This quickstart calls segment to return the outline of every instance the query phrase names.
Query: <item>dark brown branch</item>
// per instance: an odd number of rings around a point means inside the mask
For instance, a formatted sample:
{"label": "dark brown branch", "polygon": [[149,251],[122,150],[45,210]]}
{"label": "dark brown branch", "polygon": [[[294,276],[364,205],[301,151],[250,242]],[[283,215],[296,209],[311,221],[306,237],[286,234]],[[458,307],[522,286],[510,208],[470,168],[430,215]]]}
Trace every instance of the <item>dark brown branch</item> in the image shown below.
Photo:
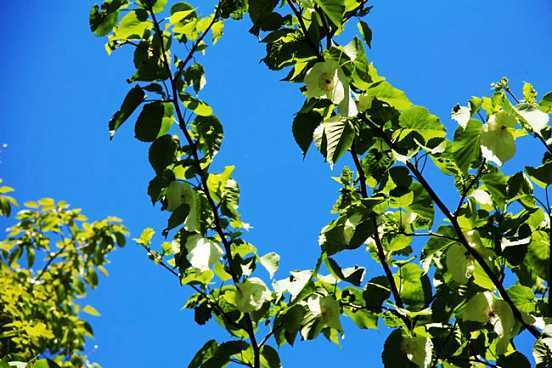
{"label": "dark brown branch", "polygon": [[305,38],[309,44],[310,46],[317,56],[317,57],[320,61],[324,60],[320,52],[319,48],[312,40],[309,36],[308,29],[305,24],[301,13],[297,8],[294,3],[293,0],[286,0],[292,11],[298,20],[301,29],[304,34]]}
{"label": "dark brown branch", "polygon": [[[378,260],[384,270],[387,279],[390,285],[390,288],[396,303],[399,308],[404,308],[404,304],[401,297],[393,276],[393,274],[387,262],[385,251],[378,232],[378,226],[376,217],[373,213],[372,218],[374,229],[374,239],[376,244]],[[361,190],[361,194],[364,198],[368,198],[368,194],[366,184],[366,177],[361,163],[354,147],[354,141],[350,152],[359,175]]]}
{"label": "dark brown branch", "polygon": [[[156,33],[160,38],[160,42],[163,60],[169,76],[169,80],[172,91],[173,103],[180,128],[183,133],[188,144],[191,148],[191,152],[195,166],[201,181],[203,191],[207,199],[209,206],[214,218],[215,230],[222,242],[228,259],[230,273],[233,281],[236,285],[240,282],[239,277],[232,271],[234,262],[232,254],[231,245],[224,232],[217,206],[210,192],[207,181],[208,175],[201,167],[201,163],[196,143],[192,138],[186,126],[186,122],[180,106],[178,94],[177,81],[186,65],[192,58],[200,44],[215,22],[218,17],[220,5],[219,3],[213,19],[201,36],[195,42],[187,56],[179,67],[177,74],[173,77],[169,62],[167,58],[162,37],[163,34],[155,15],[151,8],[149,11],[153,21]],[[245,317],[246,326],[245,330],[249,337],[254,354],[254,368],[260,368],[260,350],[256,339],[254,326],[250,315],[246,312]]]}
{"label": "dark brown branch", "polygon": [[483,159],[477,173],[475,177],[464,190],[462,194],[461,198],[454,213],[455,217],[457,215],[463,204],[468,195],[471,190],[479,181],[481,177],[485,171],[486,159]]}

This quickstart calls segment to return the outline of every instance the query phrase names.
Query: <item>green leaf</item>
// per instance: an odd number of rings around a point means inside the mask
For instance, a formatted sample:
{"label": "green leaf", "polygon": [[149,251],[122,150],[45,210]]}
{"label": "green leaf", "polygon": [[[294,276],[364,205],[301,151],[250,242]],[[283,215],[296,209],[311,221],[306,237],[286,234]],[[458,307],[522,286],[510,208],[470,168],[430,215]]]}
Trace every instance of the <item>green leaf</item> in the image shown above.
{"label": "green leaf", "polygon": [[140,238],[134,238],[133,240],[138,244],[145,246],[149,246],[153,237],[155,234],[154,228],[148,227],[143,230],[142,231],[139,237]]}
{"label": "green leaf", "polygon": [[497,361],[497,366],[505,368],[531,368],[531,365],[528,359],[521,353],[516,350],[508,355],[504,355],[499,357]]}
{"label": "green leaf", "polygon": [[345,309],[345,313],[356,325],[358,327],[362,329],[377,329],[378,327],[377,323],[378,319],[377,315],[365,310],[360,309],[356,310]]}
{"label": "green leaf", "polygon": [[159,174],[170,164],[176,159],[176,154],[178,149],[178,145],[173,137],[167,135],[163,135],[155,140],[150,147],[149,152],[149,160],[152,167],[153,167],[157,174]]}
{"label": "green leaf", "polygon": [[478,292],[480,293],[477,293],[469,299],[464,308],[461,316],[463,320],[468,321],[472,321],[482,323],[486,323],[489,319],[489,315],[491,308],[492,295],[491,297],[489,293]]}
{"label": "green leaf", "polygon": [[167,0],[138,0],[138,4],[142,6],[146,9],[152,9],[154,13],[159,13],[163,11],[167,3]]}
{"label": "green leaf", "polygon": [[146,142],[151,142],[168,132],[174,120],[173,118],[174,108],[171,103],[154,102],[145,105],[137,120],[135,127],[135,134],[137,139]]}
{"label": "green leaf", "polygon": [[429,282],[421,267],[413,263],[409,263],[399,268],[401,269],[393,276],[399,290],[399,292],[404,302],[410,305],[416,306],[417,305],[423,305],[428,300],[431,295],[428,298],[428,293],[430,293]]}
{"label": "green leaf", "polygon": [[101,8],[97,5],[95,5],[91,8],[89,16],[89,23],[91,31],[97,36],[104,36],[111,32],[113,28],[117,23],[119,14],[119,10],[127,5],[127,0],[107,0],[102,3]]}
{"label": "green leaf", "polygon": [[195,135],[198,137],[197,142],[198,146],[204,153],[207,158],[211,161],[219,151],[221,147],[223,138],[223,127],[219,120],[214,116],[197,116],[192,125],[192,129]]}
{"label": "green leaf", "polygon": [[544,188],[552,184],[552,162],[546,162],[546,163],[536,168],[525,166],[525,170],[527,173],[536,184]]}
{"label": "green leaf", "polygon": [[168,222],[167,227],[165,230],[165,232],[174,228],[184,223],[190,212],[190,206],[187,204],[182,204],[172,212],[171,216],[169,218]]}
{"label": "green leaf", "polygon": [[198,93],[202,90],[206,83],[205,73],[202,64],[195,63],[188,67],[184,73],[184,76],[187,83],[192,85],[195,92]]}
{"label": "green leaf", "polygon": [[411,102],[403,91],[394,87],[386,81],[379,81],[371,84],[364,93],[359,98],[359,107],[361,111],[368,109],[372,106],[372,102],[374,98],[386,103],[400,111],[408,109],[413,106]]}
{"label": "green leaf", "polygon": [[368,217],[368,213],[363,209],[353,209],[348,213],[341,216],[322,229],[319,239],[319,243],[328,256],[333,255],[345,249],[355,249],[362,245],[367,238],[375,231],[373,223]]}
{"label": "green leaf", "polygon": [[314,0],[315,2],[322,10],[330,20],[337,28],[341,28],[342,26],[345,9],[345,4],[343,0]]}
{"label": "green leaf", "polygon": [[248,347],[248,344],[244,341],[239,340],[235,341],[231,341],[225,342],[219,345],[213,357],[205,361],[201,368],[218,368],[225,367],[230,360],[232,356],[239,354],[239,356],[242,356],[244,352]]}
{"label": "green leaf", "polygon": [[357,267],[341,268],[337,262],[331,257],[327,257],[327,262],[328,268],[332,273],[335,276],[339,279],[350,283],[356,286],[360,286],[364,277],[365,269],[361,267]]}
{"label": "green leaf", "polygon": [[299,112],[295,117],[293,122],[292,131],[296,142],[299,146],[304,156],[305,156],[308,150],[313,139],[313,134],[317,126],[319,126],[322,121],[322,116],[318,112],[314,111],[310,111],[306,113]]}
{"label": "green leaf", "polygon": [[521,311],[525,313],[533,313],[535,309],[535,295],[531,289],[525,286],[518,284],[516,284],[508,289],[508,294],[514,303],[517,308]]}
{"label": "green leaf", "polygon": [[207,181],[208,187],[212,197],[215,202],[220,202],[223,197],[226,190],[226,185],[232,174],[235,168],[234,166],[226,166],[221,174],[209,174]]}
{"label": "green leaf", "polygon": [[380,311],[384,301],[388,299],[391,295],[389,283],[385,276],[379,276],[370,280],[367,284],[363,293],[363,298],[367,309],[376,311]]}
{"label": "green leaf", "polygon": [[457,165],[463,172],[467,172],[472,162],[479,160],[481,150],[480,147],[480,139],[482,126],[480,122],[476,120],[470,120],[463,130],[458,129],[455,134],[453,143],[452,144],[452,155]]}
{"label": "green leaf", "polygon": [[411,351],[405,350],[403,335],[401,329],[398,329],[391,332],[391,333],[387,338],[384,345],[384,349],[382,355],[382,361],[385,368],[395,368],[399,367],[410,368],[416,368],[417,366],[413,362],[409,360],[407,354]]}
{"label": "green leaf", "polygon": [[100,313],[93,307],[89,305],[87,305],[82,308],[82,311],[88,314],[93,316],[98,317],[100,316]]}
{"label": "green leaf", "polygon": [[192,360],[188,366],[188,368],[201,368],[204,362],[208,360],[213,357],[216,352],[218,347],[218,343],[214,340],[210,340],[203,345],[201,349],[197,352]]}
{"label": "green leaf", "polygon": [[273,32],[262,41],[266,43],[267,56],[261,60],[272,70],[279,70],[285,67],[299,62],[303,62],[317,58],[310,45],[310,44],[300,30],[281,29]]}
{"label": "green leaf", "polygon": [[539,104],[541,110],[549,114],[552,113],[552,92],[547,93],[542,99]]}
{"label": "green leaf", "polygon": [[190,95],[185,93],[181,93],[180,98],[186,108],[194,112],[198,116],[204,117],[208,117],[212,115],[213,111],[211,107],[206,103]]}
{"label": "green leaf", "polygon": [[402,128],[393,134],[394,138],[399,138],[400,141],[410,134],[415,133],[421,135],[427,143],[431,138],[441,138],[445,136],[446,132],[438,117],[432,114],[425,108],[418,106],[414,106],[402,112],[399,119],[399,124]]}
{"label": "green leaf", "polygon": [[451,274],[454,281],[461,285],[466,283],[468,279],[468,275],[467,272],[469,263],[467,255],[467,252],[463,246],[458,244],[453,244],[447,249],[446,259],[447,271]]}
{"label": "green leaf", "polygon": [[549,246],[549,235],[544,231],[539,230],[531,232],[531,240],[529,244],[526,256],[524,259],[524,263],[540,277],[546,280],[548,276],[548,263],[550,251]]}
{"label": "green leaf", "polygon": [[142,88],[137,85],[130,90],[126,96],[120,108],[113,116],[109,122],[109,131],[110,139],[112,139],[116,132],[119,127],[123,124],[144,100],[145,94]]}
{"label": "green leaf", "polygon": [[271,279],[273,278],[279,267],[280,256],[276,253],[274,252],[270,252],[261,257],[258,258],[260,263],[262,264],[269,273]]}
{"label": "green leaf", "polygon": [[128,12],[121,20],[119,24],[115,30],[115,36],[117,39],[121,39],[125,40],[130,39],[139,39],[143,38],[145,31],[149,30],[153,27],[153,23],[149,20],[147,10],[133,10]]}
{"label": "green leaf", "polygon": [[263,345],[261,352],[262,364],[264,367],[273,368],[281,368],[282,366],[278,352],[275,349],[268,345]]}
{"label": "green leaf", "polygon": [[291,345],[293,345],[296,337],[303,324],[304,319],[307,314],[305,307],[299,304],[294,304],[282,315],[277,317],[274,321],[275,336],[278,343],[280,345],[287,341]]}
{"label": "green leaf", "polygon": [[201,200],[199,195],[188,183],[179,181],[172,181],[166,189],[167,209],[170,211],[174,211],[184,204],[186,204],[190,209],[185,221],[185,226],[188,231],[199,231],[201,226]]}
{"label": "green leaf", "polygon": [[317,127],[313,134],[314,141],[317,147],[332,167],[342,155],[351,147],[354,137],[354,130],[349,122],[341,117],[335,116]]}
{"label": "green leaf", "polygon": [[369,27],[367,23],[361,20],[360,20],[357,25],[358,29],[369,48],[371,48],[372,36],[373,36],[371,28]]}

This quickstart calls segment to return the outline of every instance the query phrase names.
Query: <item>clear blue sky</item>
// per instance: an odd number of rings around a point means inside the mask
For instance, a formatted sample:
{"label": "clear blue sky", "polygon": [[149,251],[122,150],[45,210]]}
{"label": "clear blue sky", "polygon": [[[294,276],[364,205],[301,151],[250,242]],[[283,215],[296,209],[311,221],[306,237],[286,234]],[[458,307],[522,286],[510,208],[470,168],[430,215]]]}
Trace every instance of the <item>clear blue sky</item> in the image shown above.
{"label": "clear blue sky", "polygon": [[[93,1],[33,1],[10,1],[4,5],[0,33],[2,48],[0,79],[2,83],[0,144],[9,144],[0,154],[0,177],[16,188],[19,201],[48,196],[66,200],[95,219],[109,215],[120,215],[135,236],[147,225],[161,230],[167,216],[151,206],[145,192],[152,172],[147,161],[147,146],[133,139],[132,124],[127,124],[111,144],[108,139],[107,121],[126,93],[131,59],[125,52],[106,57],[102,41],[88,33],[88,11]],[[330,218],[329,211],[338,189],[329,176],[334,175],[314,150],[303,162],[291,134],[291,117],[303,101],[296,87],[279,82],[281,75],[269,71],[257,61],[264,56],[264,50],[247,31],[250,21],[228,22],[223,40],[204,57],[208,82],[204,95],[224,124],[226,134],[222,152],[216,159],[217,167],[232,163],[238,165],[235,174],[242,188],[241,209],[245,219],[255,227],[247,237],[263,252],[275,250],[281,253],[285,267],[277,274],[281,279],[289,269],[310,268],[318,253],[317,234]],[[373,0],[374,10],[367,20],[374,30],[373,50],[368,53],[382,75],[407,92],[414,102],[428,107],[452,127],[448,117],[451,106],[472,96],[488,94],[489,84],[506,74],[518,89],[523,81],[532,81],[541,94],[552,89],[551,67],[552,63],[552,3],[548,0],[383,1]],[[223,338],[217,325],[195,326],[191,312],[180,310],[189,291],[178,287],[176,280],[150,262],[139,247],[132,244],[113,255],[110,274],[88,298],[103,314],[93,321],[98,348],[89,355],[105,367],[184,367],[203,342],[212,337]],[[298,343],[293,351],[287,348],[280,350],[286,367],[328,367],[341,363],[370,367],[381,366],[379,356],[387,331],[360,331],[346,322],[346,337],[340,349],[324,341]],[[538,159],[530,149],[523,149],[518,165]],[[440,193],[447,195],[446,183],[437,182]],[[380,272],[375,263],[368,263],[372,273]],[[526,348],[532,342],[528,339],[520,344]]]}

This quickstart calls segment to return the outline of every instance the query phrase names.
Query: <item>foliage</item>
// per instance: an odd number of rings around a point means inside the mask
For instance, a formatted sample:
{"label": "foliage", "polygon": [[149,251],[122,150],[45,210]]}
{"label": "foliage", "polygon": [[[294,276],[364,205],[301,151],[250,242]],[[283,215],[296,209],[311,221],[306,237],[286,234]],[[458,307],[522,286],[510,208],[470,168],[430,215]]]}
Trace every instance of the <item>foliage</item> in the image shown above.
{"label": "foliage", "polygon": [[34,202],[26,202],[25,207],[16,216],[17,222],[8,229],[7,237],[0,241],[0,325],[0,366],[29,367],[43,368],[48,367],[100,367],[94,363],[90,363],[84,353],[85,343],[93,334],[91,325],[83,318],[85,314],[99,317],[99,312],[90,305],[83,305],[76,300],[86,296],[88,289],[97,287],[99,280],[98,272],[108,275],[104,266],[108,261],[108,254],[116,248],[124,245],[127,231],[118,218],[110,217],[100,221],[89,222],[79,209],[70,209],[67,203],[46,198]]}
{"label": "foliage", "polygon": [[[515,349],[515,339],[525,330],[535,338],[534,360],[542,367],[550,365],[551,269],[549,263],[552,215],[547,190],[551,183],[552,148],[548,114],[552,111],[550,93],[539,101],[532,85],[526,83],[518,100],[505,78],[493,85],[491,96],[473,97],[463,106],[454,106],[450,117],[459,123],[452,133],[428,109],[414,104],[405,93],[381,76],[367,58],[364,45],[371,46],[372,30],[362,19],[372,8],[363,0],[220,1],[211,15],[202,18],[192,5],[180,2],[170,5],[161,0],[107,1],[92,9],[90,23],[94,33],[107,36],[107,53],[124,46],[134,47],[134,71],[128,80],[133,86],[109,124],[111,136],[136,111],[135,137],[149,144],[149,160],[155,172],[147,190],[152,202],[170,213],[163,235],[169,239],[158,247],[154,246],[154,229],[146,229],[137,240],[153,260],[195,291],[185,306],[194,310],[196,323],[203,324],[213,317],[229,333],[229,342],[208,341],[198,352],[189,367],[220,367],[233,363],[257,368],[282,366],[276,350],[269,343],[293,345],[298,335],[306,341],[321,335],[338,344],[344,334],[341,318],[349,318],[361,328],[376,328],[383,323],[392,330],[383,348],[382,360],[385,367],[461,367],[478,366],[527,367],[530,361]],[[289,70],[285,81],[299,84],[306,100],[293,121],[293,134],[304,155],[313,144],[331,166],[347,158],[355,170],[345,167],[336,181],[342,186],[334,207],[335,219],[322,229],[319,240],[322,253],[312,270],[293,271],[289,277],[268,284],[256,273],[258,263],[266,268],[272,278],[280,259],[274,254],[262,256],[242,236],[249,227],[239,212],[239,185],[232,177],[234,166],[227,166],[221,173],[210,172],[210,166],[221,146],[224,128],[211,107],[199,95],[205,84],[204,70],[194,57],[220,39],[225,20],[242,18],[247,12],[253,25],[250,31],[267,47],[264,62],[270,70]],[[502,169],[515,156],[517,141],[525,136],[538,140],[545,152],[538,167]],[[367,250],[381,269],[382,274],[365,282],[363,268],[339,266],[334,254]],[[455,207],[445,201],[427,178],[427,170],[448,177],[457,193]],[[334,37],[344,36],[348,23],[356,22],[360,36],[341,46]]]}

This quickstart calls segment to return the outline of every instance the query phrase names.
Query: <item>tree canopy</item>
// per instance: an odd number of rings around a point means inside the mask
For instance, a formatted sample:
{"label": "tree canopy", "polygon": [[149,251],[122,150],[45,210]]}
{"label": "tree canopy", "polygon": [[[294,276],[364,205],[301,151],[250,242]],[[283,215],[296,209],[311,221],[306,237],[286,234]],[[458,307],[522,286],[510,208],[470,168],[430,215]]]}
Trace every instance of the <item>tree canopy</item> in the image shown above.
{"label": "tree canopy", "polygon": [[[552,130],[548,124],[552,106],[552,93],[541,95],[527,82],[519,92],[512,89],[507,78],[494,82],[488,96],[473,97],[452,108],[451,116],[459,125],[449,132],[439,118],[381,76],[366,55],[366,47],[371,47],[372,31],[366,19],[372,8],[365,0],[220,0],[209,15],[200,15],[193,4],[163,0],[108,0],[90,9],[91,32],[107,40],[105,47],[108,55],[123,47],[132,49],[134,69],[128,75],[129,90],[108,124],[109,137],[116,140],[120,126],[134,120],[135,139],[148,144],[148,160],[153,172],[147,194],[152,203],[168,214],[165,228],[159,230],[166,241],[156,244],[154,228],[146,228],[135,240],[154,262],[194,292],[184,306],[194,311],[194,321],[201,326],[213,318],[228,333],[225,341],[208,340],[189,364],[189,368],[234,366],[281,368],[278,346],[321,337],[339,345],[345,334],[341,321],[346,317],[362,329],[376,329],[386,325],[391,331],[381,351],[384,367],[530,367],[530,360],[515,348],[521,333],[534,340],[533,358],[538,368],[551,366],[552,266],[550,262],[552,219],[548,188],[552,182]],[[319,231],[320,254],[311,269],[295,270],[283,279],[273,279],[282,261],[276,252],[260,253],[243,235],[250,227],[239,210],[240,187],[233,175],[234,165],[217,172],[210,169],[223,141],[223,125],[201,93],[207,82],[198,57],[223,39],[224,24],[249,17],[254,26],[248,31],[267,49],[263,62],[270,71],[288,71],[284,82],[294,84],[304,99],[290,126],[303,156],[315,148],[331,167],[343,160],[350,162],[334,180],[341,186],[332,211],[334,219]],[[502,166],[514,158],[519,139],[531,139],[538,145],[541,165],[523,166],[506,173]],[[374,262],[363,266],[343,264],[338,257],[345,252],[369,252]],[[445,201],[428,174],[449,177],[456,201]],[[366,268],[379,268],[379,275],[365,281]],[[11,200],[0,198],[3,213],[9,213]]]}

